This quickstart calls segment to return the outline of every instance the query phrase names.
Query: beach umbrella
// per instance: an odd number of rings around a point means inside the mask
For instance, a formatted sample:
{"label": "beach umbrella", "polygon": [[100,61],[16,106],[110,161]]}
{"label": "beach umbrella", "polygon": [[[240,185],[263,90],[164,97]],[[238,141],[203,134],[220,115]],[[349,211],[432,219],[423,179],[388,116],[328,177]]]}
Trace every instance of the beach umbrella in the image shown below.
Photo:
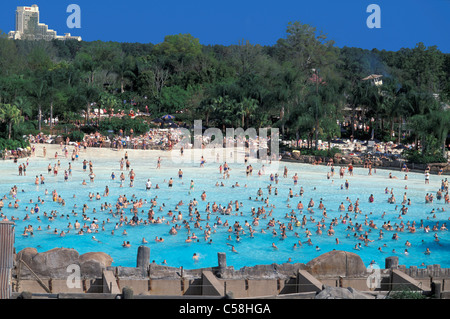
{"label": "beach umbrella", "polygon": [[162,119],[167,120],[171,120],[175,118],[173,115],[166,114],[168,115],[164,115],[162,118]]}

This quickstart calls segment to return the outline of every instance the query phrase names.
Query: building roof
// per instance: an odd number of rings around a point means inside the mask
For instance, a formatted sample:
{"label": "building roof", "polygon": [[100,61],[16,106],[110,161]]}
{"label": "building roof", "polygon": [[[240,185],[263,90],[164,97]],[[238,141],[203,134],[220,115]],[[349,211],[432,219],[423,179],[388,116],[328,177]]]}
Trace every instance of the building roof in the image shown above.
{"label": "building roof", "polygon": [[372,74],[362,79],[363,80],[377,79],[383,76],[381,75]]}

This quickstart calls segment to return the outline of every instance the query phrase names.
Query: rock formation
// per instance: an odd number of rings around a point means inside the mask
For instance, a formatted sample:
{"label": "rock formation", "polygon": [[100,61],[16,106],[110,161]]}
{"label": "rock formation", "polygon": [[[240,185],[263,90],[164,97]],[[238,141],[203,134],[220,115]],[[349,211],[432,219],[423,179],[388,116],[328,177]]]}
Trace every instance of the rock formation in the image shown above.
{"label": "rock formation", "polygon": [[359,255],[350,252],[333,250],[317,257],[306,264],[306,270],[314,276],[336,276],[355,277],[367,274],[367,269]]}
{"label": "rock formation", "polygon": [[[96,278],[101,277],[102,271],[104,268],[111,266],[113,260],[110,256],[102,252],[92,252],[81,255],[74,249],[62,248],[56,248],[39,254],[35,248],[26,248],[16,254],[16,263],[17,267],[20,267],[20,273],[21,277],[27,277],[33,274],[28,268],[30,267],[37,276],[44,278],[66,278],[71,271],[68,271],[68,266],[72,265],[76,265],[80,267],[81,277],[92,278]],[[19,261],[22,260],[28,267],[27,267]]]}

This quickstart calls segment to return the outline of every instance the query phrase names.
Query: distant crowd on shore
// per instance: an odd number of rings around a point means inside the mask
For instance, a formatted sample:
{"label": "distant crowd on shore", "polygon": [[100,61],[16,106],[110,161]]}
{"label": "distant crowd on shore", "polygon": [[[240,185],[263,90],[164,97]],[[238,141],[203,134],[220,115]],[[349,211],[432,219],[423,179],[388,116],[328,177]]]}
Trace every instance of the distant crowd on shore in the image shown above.
{"label": "distant crowd on shore", "polygon": [[[91,147],[105,147],[117,149],[139,149],[148,150],[152,149],[165,150],[170,150],[179,143],[183,144],[183,148],[188,149],[194,147],[196,137],[190,140],[191,143],[184,143],[185,136],[179,131],[175,129],[150,129],[146,134],[135,134],[132,129],[126,133],[121,130],[115,135],[106,136],[98,132],[85,135],[82,141],[77,142],[71,141],[68,137],[65,139],[60,136],[51,136],[41,133],[35,136],[31,135],[27,136],[30,143],[44,144],[77,145],[84,148]],[[234,145],[238,142],[247,147],[252,147],[256,149],[260,144],[262,148],[267,148],[270,140],[270,138],[257,137],[253,139],[249,138],[235,136],[237,137],[223,137],[223,145]],[[202,135],[199,144],[203,148],[213,141],[211,137]]]}

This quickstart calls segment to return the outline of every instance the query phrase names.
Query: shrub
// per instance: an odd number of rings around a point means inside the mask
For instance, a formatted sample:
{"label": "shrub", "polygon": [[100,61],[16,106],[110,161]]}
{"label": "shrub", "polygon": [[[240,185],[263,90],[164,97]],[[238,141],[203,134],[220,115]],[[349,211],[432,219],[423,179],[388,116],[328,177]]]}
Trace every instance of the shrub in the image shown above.
{"label": "shrub", "polygon": [[11,150],[15,150],[18,148],[25,148],[29,146],[29,142],[22,139],[15,140],[11,139],[8,139],[0,138],[0,150],[2,150],[2,151],[6,149]]}
{"label": "shrub", "polygon": [[81,131],[72,131],[72,132],[63,136],[65,140],[68,136],[69,138],[69,140],[73,142],[79,142],[83,141],[84,137],[85,134]]}
{"label": "shrub", "polygon": [[330,149],[319,150],[307,148],[299,148],[301,155],[310,155],[324,157],[334,157],[335,154],[340,152],[341,151],[337,148],[334,147]]}
{"label": "shrub", "polygon": [[139,118],[135,118],[133,119],[127,116],[120,118],[116,118],[114,117],[109,119],[105,119],[99,122],[99,130],[103,135],[108,135],[108,131],[112,130],[116,135],[121,129],[125,134],[129,134],[129,133],[132,128],[135,134],[140,134],[145,133],[149,130],[149,126],[143,119]]}
{"label": "shrub", "polygon": [[421,164],[436,163],[446,163],[448,159],[445,159],[440,151],[438,151],[434,153],[428,153],[424,154],[419,150],[413,150],[406,149],[402,152],[408,162],[413,163]]}
{"label": "shrub", "polygon": [[14,133],[13,136],[18,138],[24,135],[30,135],[28,134],[36,135],[39,133],[37,121],[28,120],[16,125],[14,125],[13,130]]}
{"label": "shrub", "polygon": [[387,297],[387,299],[425,299],[425,297],[421,292],[417,291],[413,291],[410,289],[406,287],[402,290],[397,290],[391,291]]}

